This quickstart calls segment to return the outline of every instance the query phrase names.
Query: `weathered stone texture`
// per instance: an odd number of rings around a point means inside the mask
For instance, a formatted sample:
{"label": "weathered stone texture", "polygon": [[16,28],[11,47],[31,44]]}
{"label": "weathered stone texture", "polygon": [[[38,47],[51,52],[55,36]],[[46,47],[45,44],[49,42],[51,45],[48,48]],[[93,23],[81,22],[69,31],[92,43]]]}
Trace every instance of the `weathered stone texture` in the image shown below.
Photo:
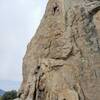
{"label": "weathered stone texture", "polygon": [[28,45],[26,54],[23,60],[23,82],[19,91],[19,96],[21,100],[100,100],[100,10],[100,0],[49,0],[48,3],[45,14],[35,35],[31,41]]}

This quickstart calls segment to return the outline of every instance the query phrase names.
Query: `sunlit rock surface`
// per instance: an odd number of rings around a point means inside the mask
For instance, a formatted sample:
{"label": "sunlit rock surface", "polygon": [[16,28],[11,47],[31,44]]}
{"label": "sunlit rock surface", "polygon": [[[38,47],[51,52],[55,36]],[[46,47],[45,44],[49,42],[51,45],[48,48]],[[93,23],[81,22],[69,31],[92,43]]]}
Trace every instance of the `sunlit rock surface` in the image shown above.
{"label": "sunlit rock surface", "polygon": [[23,60],[23,81],[20,89],[18,95],[21,100],[100,100],[100,0],[49,0],[47,6],[45,13],[45,14],[35,35],[31,41],[28,45],[26,54]]}

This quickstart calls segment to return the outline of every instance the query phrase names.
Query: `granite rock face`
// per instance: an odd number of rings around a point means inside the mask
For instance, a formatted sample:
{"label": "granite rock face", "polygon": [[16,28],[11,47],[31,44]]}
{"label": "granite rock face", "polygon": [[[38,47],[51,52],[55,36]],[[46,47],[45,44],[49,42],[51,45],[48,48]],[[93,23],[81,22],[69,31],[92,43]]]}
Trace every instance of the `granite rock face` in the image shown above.
{"label": "granite rock face", "polygon": [[20,99],[21,100],[100,100],[100,0],[49,0],[47,6],[45,13],[45,14],[35,35],[32,39],[30,43],[28,45],[26,54],[23,60],[23,81],[20,89],[18,95]]}

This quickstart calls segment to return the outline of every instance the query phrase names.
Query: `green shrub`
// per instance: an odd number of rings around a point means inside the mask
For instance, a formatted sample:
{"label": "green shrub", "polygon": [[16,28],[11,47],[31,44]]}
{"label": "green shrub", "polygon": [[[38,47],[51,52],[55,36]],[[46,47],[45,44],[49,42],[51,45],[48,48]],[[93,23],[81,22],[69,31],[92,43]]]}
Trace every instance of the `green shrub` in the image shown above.
{"label": "green shrub", "polygon": [[0,96],[0,100],[2,100],[2,96]]}
{"label": "green shrub", "polygon": [[17,92],[13,90],[14,91],[10,91],[6,92],[5,93],[2,97],[1,100],[12,100],[16,98],[17,98]]}

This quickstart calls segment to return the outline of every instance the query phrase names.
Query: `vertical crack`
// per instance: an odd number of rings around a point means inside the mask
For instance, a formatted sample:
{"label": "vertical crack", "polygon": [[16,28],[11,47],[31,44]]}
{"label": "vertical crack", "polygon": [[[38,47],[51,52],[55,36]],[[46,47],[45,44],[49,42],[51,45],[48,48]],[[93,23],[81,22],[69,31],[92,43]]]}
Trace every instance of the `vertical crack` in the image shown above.
{"label": "vertical crack", "polygon": [[33,100],[36,100],[36,90],[37,92],[36,86],[36,82],[35,85],[35,89],[33,95]]}

